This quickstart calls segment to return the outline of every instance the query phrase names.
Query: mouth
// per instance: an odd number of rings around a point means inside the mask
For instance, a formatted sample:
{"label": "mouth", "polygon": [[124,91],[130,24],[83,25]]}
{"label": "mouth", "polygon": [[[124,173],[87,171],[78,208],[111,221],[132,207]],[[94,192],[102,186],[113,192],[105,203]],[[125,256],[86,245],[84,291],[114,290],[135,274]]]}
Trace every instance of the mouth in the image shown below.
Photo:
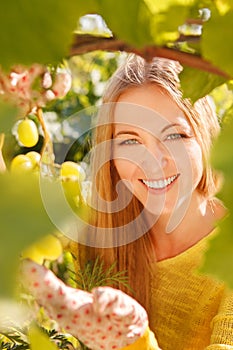
{"label": "mouth", "polygon": [[155,180],[145,180],[141,179],[140,181],[149,188],[159,190],[164,189],[171,185],[179,176],[181,174],[177,174],[175,175],[174,175],[165,179]]}

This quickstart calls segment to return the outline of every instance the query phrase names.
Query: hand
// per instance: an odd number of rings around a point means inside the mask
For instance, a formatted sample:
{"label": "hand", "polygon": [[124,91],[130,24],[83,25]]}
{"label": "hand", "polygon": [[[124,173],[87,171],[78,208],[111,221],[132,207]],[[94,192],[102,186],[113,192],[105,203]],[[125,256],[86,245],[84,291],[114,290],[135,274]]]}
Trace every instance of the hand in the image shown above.
{"label": "hand", "polygon": [[21,270],[24,284],[36,299],[47,311],[49,316],[53,319],[57,321],[59,325],[69,333],[81,340],[84,344],[93,350],[103,350],[120,349],[134,342],[143,335],[148,325],[148,321],[146,312],[142,306],[138,304],[135,300],[119,290],[108,287],[102,287],[94,288],[91,293],[73,288],[67,286],[60,280],[48,269],[29,260],[23,260]]}

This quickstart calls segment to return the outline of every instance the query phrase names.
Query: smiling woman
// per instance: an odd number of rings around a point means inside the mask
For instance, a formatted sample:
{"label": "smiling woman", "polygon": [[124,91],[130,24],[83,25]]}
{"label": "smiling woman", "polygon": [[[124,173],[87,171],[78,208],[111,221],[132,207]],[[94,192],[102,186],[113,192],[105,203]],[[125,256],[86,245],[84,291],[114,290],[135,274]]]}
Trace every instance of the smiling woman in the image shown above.
{"label": "smiling woman", "polygon": [[25,273],[32,292],[59,323],[93,350],[110,349],[140,350],[207,350],[233,349],[233,297],[223,282],[197,272],[202,262],[210,240],[216,233],[216,223],[225,216],[226,210],[221,202],[215,197],[218,187],[218,180],[208,161],[213,140],[219,133],[219,125],[210,100],[206,96],[192,105],[189,100],[183,99],[179,87],[178,75],[182,68],[177,62],[156,57],[149,64],[139,57],[132,55],[110,80],[98,116],[95,135],[95,142],[91,158],[93,179],[92,200],[93,209],[87,231],[82,237],[86,242],[73,246],[81,268],[90,260],[101,259],[109,272],[115,268],[117,274],[127,272],[130,289],[117,284],[121,291],[106,287],[96,288],[90,293],[67,287],[44,268],[26,263]]}
{"label": "smiling woman", "polygon": [[[110,81],[104,97],[96,130],[93,163],[93,196],[95,211],[92,219],[95,241],[87,239],[87,246],[80,246],[81,265],[86,260],[100,255],[108,268],[115,261],[117,271],[127,270],[130,285],[134,292],[118,287],[130,294],[146,308],[151,326],[161,349],[221,349],[226,345],[233,349],[233,337],[232,333],[233,311],[226,311],[230,306],[233,299],[225,297],[225,284],[209,277],[197,274],[196,270],[200,265],[208,245],[208,241],[215,233],[216,222],[225,216],[226,210],[221,202],[214,197],[218,188],[218,179],[209,163],[209,156],[213,140],[218,135],[220,128],[210,99],[206,96],[192,105],[188,99],[183,99],[180,89],[178,75],[182,69],[178,62],[155,57],[150,64],[140,57],[131,54],[124,65],[120,67]],[[149,347],[148,342],[140,349],[158,349],[156,345]],[[137,345],[132,344],[128,349],[137,349]],[[101,235],[103,228],[107,231],[107,235]]]}

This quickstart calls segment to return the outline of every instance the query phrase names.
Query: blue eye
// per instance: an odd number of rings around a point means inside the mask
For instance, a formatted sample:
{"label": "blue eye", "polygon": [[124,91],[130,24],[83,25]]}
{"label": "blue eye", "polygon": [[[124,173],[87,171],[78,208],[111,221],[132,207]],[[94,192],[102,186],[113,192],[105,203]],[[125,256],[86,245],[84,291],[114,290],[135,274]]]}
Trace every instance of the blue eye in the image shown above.
{"label": "blue eye", "polygon": [[126,140],[122,142],[121,141],[121,145],[129,145],[138,144],[139,143],[138,140],[134,139],[130,139]]}
{"label": "blue eye", "polygon": [[166,137],[166,140],[174,140],[183,138],[187,137],[183,134],[178,133],[174,133],[169,135]]}

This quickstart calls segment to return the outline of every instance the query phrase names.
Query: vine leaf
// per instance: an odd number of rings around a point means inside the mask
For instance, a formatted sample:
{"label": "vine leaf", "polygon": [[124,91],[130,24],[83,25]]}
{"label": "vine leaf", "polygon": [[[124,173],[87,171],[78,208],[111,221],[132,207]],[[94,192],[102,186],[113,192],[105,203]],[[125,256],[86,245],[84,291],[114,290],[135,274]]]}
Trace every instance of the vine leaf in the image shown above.
{"label": "vine leaf", "polygon": [[102,0],[99,9],[99,14],[102,16],[113,33],[120,39],[124,38],[125,41],[138,47],[146,45],[152,44],[153,40],[151,33],[150,26],[153,15],[143,0],[139,0],[129,1],[127,3],[123,0]]}
{"label": "vine leaf", "polygon": [[49,218],[43,206],[40,194],[39,180],[36,174],[19,175],[19,174],[4,173],[0,175],[1,198],[0,205],[1,218],[0,229],[0,238],[1,242],[0,249],[0,273],[1,277],[0,294],[7,295],[7,293],[11,294],[13,291],[15,272],[17,266],[20,253],[27,245],[31,244],[44,235],[54,231],[54,227]]}
{"label": "vine leaf", "polygon": [[223,77],[207,72],[197,69],[186,66],[185,65],[183,70],[179,75],[181,83],[181,87],[184,93],[183,95],[186,99],[188,97],[194,102],[200,98],[210,93],[216,87],[221,85],[227,81],[227,79]]}
{"label": "vine leaf", "polygon": [[18,109],[11,104],[7,103],[1,99],[0,100],[0,132],[8,133],[11,131],[12,127],[13,124],[16,119],[18,113]]}
{"label": "vine leaf", "polygon": [[55,345],[56,344],[51,342],[48,335],[47,335],[43,332],[37,327],[36,326],[32,326],[29,330],[28,335],[30,343],[30,349],[33,350],[43,350],[41,349],[50,350],[58,350],[58,347]]}
{"label": "vine leaf", "polygon": [[230,29],[232,25],[233,19],[233,10],[232,10],[221,16],[213,11],[212,15],[210,20],[203,24],[203,31],[201,43],[201,46],[203,57],[219,67],[226,72],[231,76],[233,76],[232,54],[233,50],[233,33]]}
{"label": "vine leaf", "polygon": [[221,135],[216,143],[212,153],[212,160],[214,167],[223,172],[224,176],[224,185],[220,193],[220,196],[223,200],[229,211],[229,214],[226,219],[219,223],[219,234],[214,237],[210,242],[210,246],[206,254],[205,262],[200,271],[202,272],[213,275],[227,283],[230,288],[233,288],[233,276],[232,272],[233,268],[233,262],[232,258],[233,254],[233,236],[232,232],[233,222],[233,204],[232,200],[233,186],[232,180],[233,176],[233,162],[232,164],[233,156],[232,140],[233,130],[233,108],[229,108],[228,113],[224,116],[225,121]]}
{"label": "vine leaf", "polygon": [[75,30],[80,13],[79,8],[79,2],[75,0],[71,0],[67,2],[60,0],[51,0],[48,2],[42,2],[39,0],[33,0],[33,7],[30,0],[17,0],[13,6],[11,1],[5,1],[1,3],[0,20],[0,36],[1,58],[1,64],[3,68],[8,69],[13,65],[20,64],[29,65],[33,63],[52,64],[61,61],[68,54],[69,48],[72,42],[72,31]]}

